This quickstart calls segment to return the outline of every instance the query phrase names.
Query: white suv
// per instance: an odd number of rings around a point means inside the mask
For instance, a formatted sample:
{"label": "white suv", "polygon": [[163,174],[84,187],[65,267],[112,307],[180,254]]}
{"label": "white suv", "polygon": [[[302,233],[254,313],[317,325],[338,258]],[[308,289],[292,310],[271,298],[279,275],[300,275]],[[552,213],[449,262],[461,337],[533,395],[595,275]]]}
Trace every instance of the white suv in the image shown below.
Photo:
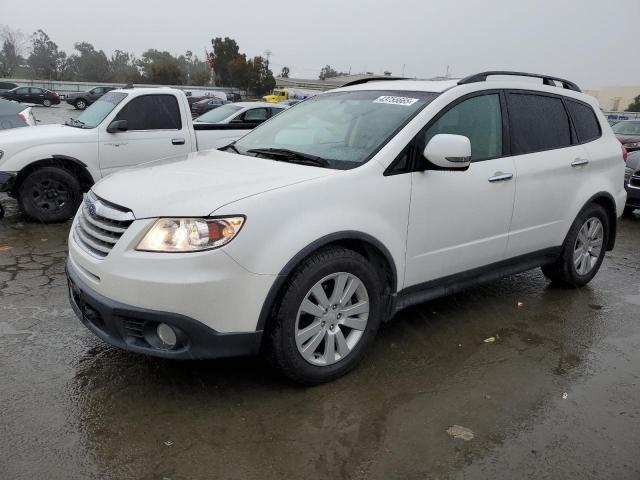
{"label": "white suv", "polygon": [[[313,384],[335,379],[354,367],[370,345],[380,324],[402,308],[510,274],[539,267],[549,279],[578,287],[591,281],[615,241],[617,219],[625,207],[624,166],[621,146],[592,98],[581,93],[575,83],[546,76],[507,72],[488,72],[457,81],[378,81],[357,83],[313,97],[276,116],[228,147],[118,172],[95,184],[77,213],[69,237],[68,273],[71,303],[84,324],[106,342],[134,352],[170,358],[206,358],[251,354],[263,349],[279,369],[297,382]],[[541,83],[516,79],[514,75],[539,78]]]}

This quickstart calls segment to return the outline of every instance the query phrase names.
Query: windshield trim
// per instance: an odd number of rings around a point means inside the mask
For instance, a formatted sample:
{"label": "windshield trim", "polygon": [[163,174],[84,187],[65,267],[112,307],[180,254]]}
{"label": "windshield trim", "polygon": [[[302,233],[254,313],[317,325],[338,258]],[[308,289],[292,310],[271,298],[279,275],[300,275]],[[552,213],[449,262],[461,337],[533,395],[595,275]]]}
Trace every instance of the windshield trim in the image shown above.
{"label": "windshield trim", "polygon": [[[325,95],[331,95],[348,94],[354,92],[379,92],[383,95],[388,96],[406,96],[407,94],[420,95],[426,100],[424,104],[409,116],[394,130],[368,155],[360,162],[356,162],[347,160],[327,159],[332,165],[326,168],[337,170],[353,170],[362,166],[368,163],[419,114],[437,98],[443,92],[433,92],[420,90],[416,91],[410,90],[381,90],[373,88],[365,90],[349,90],[329,92],[316,95],[300,102],[296,105],[319,98]],[[334,162],[339,162],[344,163],[346,168],[342,168],[334,166]],[[264,122],[252,130],[255,131],[269,122]],[[294,107],[295,105],[285,109],[287,111]],[[247,155],[246,151],[240,154]],[[274,158],[268,160],[277,161]],[[280,112],[281,115],[286,112]]]}

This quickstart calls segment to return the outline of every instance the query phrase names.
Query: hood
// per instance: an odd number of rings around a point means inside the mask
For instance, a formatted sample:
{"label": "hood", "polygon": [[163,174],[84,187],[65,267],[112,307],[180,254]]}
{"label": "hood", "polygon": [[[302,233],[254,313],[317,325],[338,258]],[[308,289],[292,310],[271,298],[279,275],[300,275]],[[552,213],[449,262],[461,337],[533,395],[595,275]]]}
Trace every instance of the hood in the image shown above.
{"label": "hood", "polygon": [[0,147],[5,153],[3,158],[6,159],[22,150],[44,144],[51,145],[73,142],[92,141],[96,142],[92,135],[87,133],[93,131],[89,129],[82,129],[58,124],[56,125],[44,125],[31,128],[4,130],[0,130]]}
{"label": "hood", "polygon": [[92,189],[96,195],[109,202],[130,209],[137,218],[172,216],[206,216],[226,204],[267,191],[337,173],[339,171],[317,167],[300,165],[212,150],[153,162],[117,172],[98,182]]}

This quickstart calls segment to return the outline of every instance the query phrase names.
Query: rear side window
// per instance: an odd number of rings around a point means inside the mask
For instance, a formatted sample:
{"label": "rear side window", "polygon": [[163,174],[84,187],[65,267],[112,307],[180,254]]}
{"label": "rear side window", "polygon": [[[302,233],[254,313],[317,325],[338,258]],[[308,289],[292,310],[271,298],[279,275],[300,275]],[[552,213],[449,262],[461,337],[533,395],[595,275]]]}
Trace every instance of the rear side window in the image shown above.
{"label": "rear side window", "polygon": [[568,116],[560,98],[531,94],[507,93],[510,126],[511,146],[511,152],[515,155],[571,146],[571,130]]}
{"label": "rear side window", "polygon": [[123,107],[117,116],[116,120],[126,120],[128,125],[128,130],[179,130],[182,128],[179,108],[177,100],[173,95],[145,95],[136,98]]}
{"label": "rear side window", "polygon": [[581,103],[575,102],[570,100],[566,100],[566,105],[572,118],[576,131],[579,143],[587,142],[599,138],[601,135],[600,125],[591,107]]}

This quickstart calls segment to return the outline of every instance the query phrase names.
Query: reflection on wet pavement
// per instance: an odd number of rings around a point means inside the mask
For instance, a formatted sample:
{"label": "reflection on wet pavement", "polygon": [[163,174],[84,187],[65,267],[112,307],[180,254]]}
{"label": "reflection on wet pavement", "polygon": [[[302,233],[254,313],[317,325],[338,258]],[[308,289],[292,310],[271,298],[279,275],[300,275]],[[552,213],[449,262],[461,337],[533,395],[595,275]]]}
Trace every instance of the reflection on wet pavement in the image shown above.
{"label": "reflection on wet pavement", "polygon": [[[105,345],[77,322],[68,304],[63,270],[68,224],[40,225],[26,222],[4,196],[9,216],[0,222],[0,473],[0,478],[15,479],[164,479],[401,478],[638,478],[640,474],[640,378],[640,274],[640,220],[623,219],[616,249],[608,255],[600,273],[586,289],[570,290],[551,287],[538,270],[529,272],[409,309],[382,328],[369,356],[356,371],[332,384],[303,389],[283,381],[257,358],[177,363],[125,353]],[[470,430],[473,438],[446,433],[453,425]]]}

